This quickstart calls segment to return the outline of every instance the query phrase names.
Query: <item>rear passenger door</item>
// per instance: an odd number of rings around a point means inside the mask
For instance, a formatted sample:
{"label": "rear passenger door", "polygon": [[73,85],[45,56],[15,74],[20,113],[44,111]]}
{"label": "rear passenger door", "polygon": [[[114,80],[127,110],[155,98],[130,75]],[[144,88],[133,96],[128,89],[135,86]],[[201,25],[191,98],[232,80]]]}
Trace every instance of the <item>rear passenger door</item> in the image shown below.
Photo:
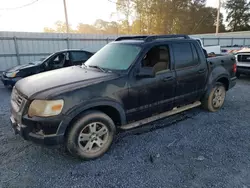
{"label": "rear passenger door", "polygon": [[71,58],[72,65],[80,65],[86,62],[92,55],[93,54],[83,51],[74,51],[70,52],[70,60]]}
{"label": "rear passenger door", "polygon": [[205,61],[204,63],[204,58],[199,57],[196,44],[195,46],[192,42],[181,42],[172,44],[172,49],[174,56],[174,65],[176,76],[177,83],[176,90],[175,106],[178,106],[188,104],[200,100],[201,95],[204,91],[207,77],[207,65]]}

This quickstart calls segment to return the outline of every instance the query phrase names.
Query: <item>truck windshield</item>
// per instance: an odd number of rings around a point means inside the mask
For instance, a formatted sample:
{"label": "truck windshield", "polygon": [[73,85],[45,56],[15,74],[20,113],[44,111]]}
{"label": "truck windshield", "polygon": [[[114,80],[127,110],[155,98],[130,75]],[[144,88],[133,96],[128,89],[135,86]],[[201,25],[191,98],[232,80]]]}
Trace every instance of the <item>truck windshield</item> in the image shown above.
{"label": "truck windshield", "polygon": [[118,70],[127,70],[136,58],[140,51],[141,51],[141,47],[135,45],[125,44],[111,43],[109,44],[108,44],[96,53],[88,60],[85,63],[86,66],[93,67],[98,67],[103,69]]}

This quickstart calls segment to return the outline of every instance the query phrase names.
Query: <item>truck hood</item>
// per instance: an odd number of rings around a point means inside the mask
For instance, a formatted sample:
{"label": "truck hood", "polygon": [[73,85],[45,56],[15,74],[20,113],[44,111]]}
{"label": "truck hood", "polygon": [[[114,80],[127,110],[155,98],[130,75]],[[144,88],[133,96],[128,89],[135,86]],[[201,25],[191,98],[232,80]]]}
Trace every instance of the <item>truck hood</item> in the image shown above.
{"label": "truck hood", "polygon": [[[84,87],[91,84],[97,83],[103,81],[109,80],[113,78],[118,75],[113,73],[101,72],[94,70],[81,68],[80,66],[72,66],[74,67],[63,68],[59,69],[38,74],[24,78],[18,81],[15,86],[17,89],[19,91],[24,95],[29,98],[35,94],[50,90],[54,90],[59,88],[62,90],[72,89],[75,87]],[[52,92],[47,92],[50,93]]]}

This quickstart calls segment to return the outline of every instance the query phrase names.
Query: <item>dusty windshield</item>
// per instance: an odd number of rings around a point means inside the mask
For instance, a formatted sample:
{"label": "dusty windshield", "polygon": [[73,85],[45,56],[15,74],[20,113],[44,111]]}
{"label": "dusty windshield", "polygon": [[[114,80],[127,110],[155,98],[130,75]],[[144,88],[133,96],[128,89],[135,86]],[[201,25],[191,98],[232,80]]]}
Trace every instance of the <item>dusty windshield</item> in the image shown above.
{"label": "dusty windshield", "polygon": [[126,44],[110,43],[101,49],[86,62],[85,65],[89,67],[98,67],[103,69],[118,70],[127,70],[136,58],[139,53],[141,49],[141,47],[134,45]]}

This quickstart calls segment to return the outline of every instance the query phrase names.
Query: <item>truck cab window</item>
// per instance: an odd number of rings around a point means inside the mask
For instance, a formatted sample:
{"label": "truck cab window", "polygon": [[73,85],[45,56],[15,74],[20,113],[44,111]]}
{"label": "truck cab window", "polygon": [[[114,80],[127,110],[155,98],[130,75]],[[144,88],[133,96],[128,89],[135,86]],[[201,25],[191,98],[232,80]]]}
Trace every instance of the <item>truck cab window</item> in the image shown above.
{"label": "truck cab window", "polygon": [[173,48],[175,63],[175,67],[176,69],[180,69],[197,65],[197,61],[194,60],[193,53],[190,43],[175,43],[177,44],[173,44]]}
{"label": "truck cab window", "polygon": [[199,58],[196,47],[195,48],[194,44],[191,44],[193,53],[193,58],[195,63],[196,62],[197,65],[199,62]]}
{"label": "truck cab window", "polygon": [[142,62],[142,67],[150,67],[152,68],[154,73],[157,74],[163,71],[165,71],[169,69],[170,59],[168,46],[158,46],[154,47],[150,50],[148,52],[145,56]]}

